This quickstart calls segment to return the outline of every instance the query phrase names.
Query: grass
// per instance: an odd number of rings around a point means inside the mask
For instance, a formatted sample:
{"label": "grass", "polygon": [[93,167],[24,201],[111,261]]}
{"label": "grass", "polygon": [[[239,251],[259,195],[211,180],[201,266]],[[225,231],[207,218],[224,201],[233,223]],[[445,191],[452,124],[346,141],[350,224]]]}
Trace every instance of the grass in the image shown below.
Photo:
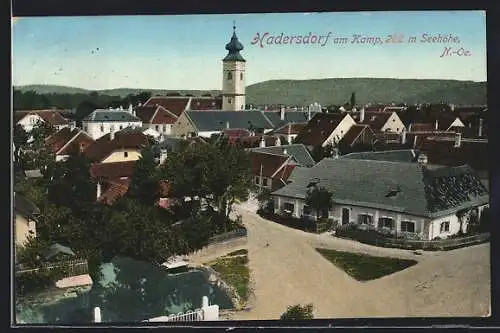
{"label": "grass", "polygon": [[248,253],[247,249],[241,249],[231,252],[224,257],[227,257],[242,255],[247,255]]}
{"label": "grass", "polygon": [[[248,266],[248,256],[227,257],[227,256],[209,263],[208,265],[213,269],[220,274],[221,278],[235,289],[240,298],[244,302],[248,301],[249,291],[249,278],[250,276]],[[243,250],[233,251],[236,252]]]}
{"label": "grass", "polygon": [[416,264],[418,261],[385,257],[377,257],[364,254],[360,254],[317,248],[316,250],[324,257],[335,265],[343,270],[348,274],[358,281],[367,281],[379,278],[403,270]]}

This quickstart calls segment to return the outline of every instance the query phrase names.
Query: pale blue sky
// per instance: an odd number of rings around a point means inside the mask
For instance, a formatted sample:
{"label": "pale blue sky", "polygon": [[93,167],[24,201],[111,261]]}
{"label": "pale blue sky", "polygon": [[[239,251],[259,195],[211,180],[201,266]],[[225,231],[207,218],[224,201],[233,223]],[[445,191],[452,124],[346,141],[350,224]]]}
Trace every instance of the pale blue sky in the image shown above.
{"label": "pale blue sky", "polygon": [[[54,84],[94,89],[127,88],[172,89],[221,89],[222,59],[227,52],[224,48],[232,33],[232,21],[236,21],[238,36],[245,48],[241,53],[247,61],[247,85],[273,79],[311,79],[347,77],[427,78],[486,81],[486,32],[484,11],[449,11],[445,12],[384,12],[257,14],[219,15],[60,17],[29,17],[17,19],[13,27],[13,85]],[[353,34],[384,37],[395,33],[404,34],[405,40],[412,34],[420,42],[422,34],[451,34],[460,38],[460,44],[431,43],[366,45],[350,44]],[[314,34],[320,36],[332,33],[326,45],[266,45],[262,47],[250,44],[257,34],[266,32],[271,36],[283,33],[290,36]],[[456,50],[461,47],[470,51],[470,56],[452,56],[440,58],[446,45]],[[333,37],[349,37],[349,44],[343,45],[333,44]]]}

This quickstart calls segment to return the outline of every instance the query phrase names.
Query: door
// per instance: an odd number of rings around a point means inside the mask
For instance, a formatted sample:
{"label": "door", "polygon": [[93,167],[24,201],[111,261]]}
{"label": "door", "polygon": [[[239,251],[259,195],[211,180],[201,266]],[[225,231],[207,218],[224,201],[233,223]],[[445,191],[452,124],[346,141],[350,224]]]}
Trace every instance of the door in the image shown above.
{"label": "door", "polygon": [[350,218],[349,213],[349,209],[347,208],[342,208],[342,225],[350,223],[349,222]]}

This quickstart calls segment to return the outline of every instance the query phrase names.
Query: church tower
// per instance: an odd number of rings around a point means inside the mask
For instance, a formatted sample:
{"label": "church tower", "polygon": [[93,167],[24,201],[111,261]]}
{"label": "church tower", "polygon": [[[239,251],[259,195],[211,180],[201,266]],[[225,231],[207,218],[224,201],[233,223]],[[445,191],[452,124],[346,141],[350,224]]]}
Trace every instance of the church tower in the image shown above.
{"label": "church tower", "polygon": [[235,32],[235,24],[233,21],[233,34],[229,43],[224,48],[229,52],[223,60],[223,72],[222,95],[223,100],[222,103],[222,109],[234,111],[239,110],[245,110],[245,70],[246,60],[241,56],[240,52],[244,47],[239,41]]}

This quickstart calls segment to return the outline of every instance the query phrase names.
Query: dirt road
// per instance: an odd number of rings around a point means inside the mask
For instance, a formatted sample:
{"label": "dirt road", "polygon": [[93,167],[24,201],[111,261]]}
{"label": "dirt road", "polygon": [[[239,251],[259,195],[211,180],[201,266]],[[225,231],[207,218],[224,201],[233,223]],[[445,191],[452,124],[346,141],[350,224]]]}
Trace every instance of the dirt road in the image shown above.
{"label": "dirt road", "polygon": [[[237,313],[232,319],[243,320],[256,320],[277,319],[288,305],[314,303],[316,318],[395,317],[422,316],[483,316],[489,314],[490,298],[490,273],[489,244],[485,244],[446,252],[426,252],[421,256],[407,250],[380,248],[326,235],[316,235],[289,228],[263,219],[253,213],[238,207],[248,231],[247,245],[254,295],[250,302],[250,311]],[[374,255],[416,259],[419,263],[408,269],[376,280],[365,282],[358,282],[336,267],[315,251],[316,247],[366,253]],[[238,243],[234,248],[229,244],[221,250],[203,251],[193,257],[194,261],[201,262],[244,246]]]}

